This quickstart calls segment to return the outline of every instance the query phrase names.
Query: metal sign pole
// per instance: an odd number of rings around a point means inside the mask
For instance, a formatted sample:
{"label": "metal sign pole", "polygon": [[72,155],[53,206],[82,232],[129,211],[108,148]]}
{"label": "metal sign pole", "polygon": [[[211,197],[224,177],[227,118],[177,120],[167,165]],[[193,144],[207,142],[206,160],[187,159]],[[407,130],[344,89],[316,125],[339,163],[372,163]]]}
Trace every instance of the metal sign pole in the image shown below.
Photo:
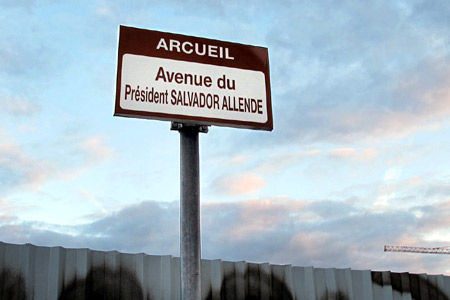
{"label": "metal sign pole", "polygon": [[[207,133],[208,129],[204,124],[273,131],[273,127],[268,50],[267,48],[144,29],[120,26],[117,61],[116,97],[114,115],[126,117],[153,119],[172,122],[172,129],[180,132],[181,169],[181,225],[181,292],[183,300],[200,300],[201,293],[200,263],[201,259],[200,219],[199,158],[199,132]],[[204,54],[192,50],[195,43],[195,48],[203,47],[208,49]],[[176,42],[177,47],[173,47],[172,42]]]}
{"label": "metal sign pole", "polygon": [[180,241],[181,259],[181,292],[182,300],[201,300],[201,247],[200,224],[200,188],[199,147],[199,132],[207,132],[208,128],[205,126],[189,126],[179,123],[172,123],[172,130],[178,130],[180,134],[180,181],[181,185],[180,226],[181,237]]}

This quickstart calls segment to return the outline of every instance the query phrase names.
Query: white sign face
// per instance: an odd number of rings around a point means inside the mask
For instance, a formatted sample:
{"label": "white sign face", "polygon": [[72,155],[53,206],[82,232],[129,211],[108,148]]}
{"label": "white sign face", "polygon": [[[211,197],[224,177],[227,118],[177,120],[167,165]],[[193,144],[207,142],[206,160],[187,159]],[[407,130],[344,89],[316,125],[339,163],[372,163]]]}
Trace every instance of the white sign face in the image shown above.
{"label": "white sign face", "polygon": [[120,26],[115,110],[114,115],[119,116],[155,119],[202,125],[214,125],[267,130],[273,130],[268,57],[268,52],[265,48],[207,39]]}
{"label": "white sign face", "polygon": [[127,110],[152,112],[179,115],[264,123],[268,121],[265,82],[264,72],[203,64],[129,54],[124,54],[122,64],[122,78],[120,96],[120,107]]}

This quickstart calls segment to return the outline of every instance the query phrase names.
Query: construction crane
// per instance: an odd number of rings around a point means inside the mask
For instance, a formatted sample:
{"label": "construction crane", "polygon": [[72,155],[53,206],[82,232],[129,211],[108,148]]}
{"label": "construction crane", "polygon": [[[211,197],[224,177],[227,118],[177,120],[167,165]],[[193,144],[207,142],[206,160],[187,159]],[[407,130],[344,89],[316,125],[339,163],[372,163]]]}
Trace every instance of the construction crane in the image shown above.
{"label": "construction crane", "polygon": [[431,248],[427,247],[420,247],[400,246],[391,246],[385,245],[384,247],[384,251],[387,252],[387,251],[394,252],[408,252],[415,253],[436,254],[450,254],[450,251],[449,247],[435,247]]}

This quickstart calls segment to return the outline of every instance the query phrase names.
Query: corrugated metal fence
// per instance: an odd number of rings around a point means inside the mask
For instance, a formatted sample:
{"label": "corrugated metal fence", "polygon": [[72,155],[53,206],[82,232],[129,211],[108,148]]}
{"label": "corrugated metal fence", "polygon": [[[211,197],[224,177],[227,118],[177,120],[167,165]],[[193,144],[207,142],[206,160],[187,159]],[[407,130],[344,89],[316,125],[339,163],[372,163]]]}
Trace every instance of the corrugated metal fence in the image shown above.
{"label": "corrugated metal fence", "polygon": [[[60,247],[40,247],[29,244],[17,245],[0,242],[0,299],[40,300],[121,299],[180,299],[180,259],[172,256],[155,256],[143,254],[126,254],[115,251],[105,252],[86,249],[67,249]],[[202,260],[202,299],[285,299],[344,300],[411,299],[450,300],[450,277],[438,275],[365,271],[345,269],[302,267],[294,267],[287,265],[256,264],[243,262],[229,262],[218,260]]]}

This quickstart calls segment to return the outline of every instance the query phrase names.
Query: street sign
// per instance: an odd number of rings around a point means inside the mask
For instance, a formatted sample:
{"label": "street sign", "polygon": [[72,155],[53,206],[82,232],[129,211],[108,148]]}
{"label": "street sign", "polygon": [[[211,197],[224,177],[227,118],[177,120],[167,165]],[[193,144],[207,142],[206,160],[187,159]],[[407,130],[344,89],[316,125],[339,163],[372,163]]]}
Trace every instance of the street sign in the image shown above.
{"label": "street sign", "polygon": [[119,38],[115,110],[114,115],[119,116],[162,120],[199,125],[213,125],[265,130],[271,131],[273,127],[268,52],[266,48],[149,30],[120,26]]}

